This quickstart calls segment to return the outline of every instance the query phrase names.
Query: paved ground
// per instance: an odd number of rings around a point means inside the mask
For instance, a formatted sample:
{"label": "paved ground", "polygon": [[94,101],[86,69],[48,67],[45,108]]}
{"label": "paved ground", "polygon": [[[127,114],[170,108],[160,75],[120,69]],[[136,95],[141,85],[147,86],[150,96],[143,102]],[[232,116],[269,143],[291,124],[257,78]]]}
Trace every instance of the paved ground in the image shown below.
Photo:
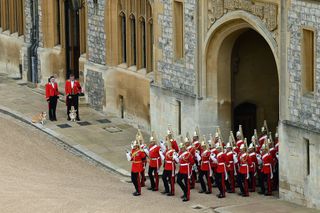
{"label": "paved ground", "polygon": [[[252,193],[249,198],[243,198],[233,194],[228,194],[226,199],[219,200],[213,195],[201,195],[197,193],[198,189],[191,191],[191,201],[187,203],[182,203],[179,197],[181,193],[177,187],[177,196],[170,198],[162,195],[158,192],[150,192],[143,188],[143,196],[137,198],[131,195],[133,188],[132,184],[127,182],[129,179],[109,171],[102,167],[96,166],[90,161],[84,160],[83,152],[96,159],[120,169],[125,174],[130,165],[125,159],[123,154],[130,140],[134,137],[136,130],[115,117],[111,116],[106,116],[89,108],[81,108],[82,119],[93,124],[88,126],[81,126],[76,123],[69,123],[72,127],[68,129],[61,129],[56,125],[66,123],[63,115],[65,111],[64,106],[59,102],[58,118],[60,121],[56,123],[49,122],[41,131],[33,126],[12,118],[1,113],[1,108],[13,112],[21,119],[30,119],[35,113],[47,109],[42,97],[27,86],[18,86],[15,81],[9,80],[0,74],[0,212],[150,212],[148,205],[153,204],[152,212],[252,212],[253,208],[255,212],[283,212],[317,212],[312,210],[277,200],[275,197],[265,197]],[[109,126],[119,128],[123,131],[116,133],[109,133],[101,128]],[[78,150],[74,150],[44,132],[50,133]],[[103,118],[111,120],[110,124],[101,124],[96,121]],[[218,189],[213,189],[215,195]]]}

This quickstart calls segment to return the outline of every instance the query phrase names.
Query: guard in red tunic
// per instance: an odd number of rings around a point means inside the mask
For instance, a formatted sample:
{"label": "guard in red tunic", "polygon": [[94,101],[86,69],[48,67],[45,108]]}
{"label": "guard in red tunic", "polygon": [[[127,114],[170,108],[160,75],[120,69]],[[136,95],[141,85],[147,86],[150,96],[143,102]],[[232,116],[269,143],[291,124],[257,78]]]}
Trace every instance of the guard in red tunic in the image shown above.
{"label": "guard in red tunic", "polygon": [[170,127],[169,129],[168,127],[166,141],[168,140],[169,142],[170,140],[171,146],[177,153],[179,152],[179,148],[177,142],[174,138],[173,136],[173,132]]}
{"label": "guard in red tunic", "polygon": [[[269,152],[267,144],[263,144],[261,148],[262,162],[262,168],[260,176],[260,180],[261,192],[260,190],[259,194],[264,194],[267,196],[273,195],[272,194],[272,184],[271,179],[273,179],[273,173],[272,169],[273,159],[270,153]],[[265,186],[265,182],[267,182],[267,191],[266,193]]]}
{"label": "guard in red tunic", "polygon": [[257,156],[255,149],[256,149],[255,144],[255,140],[256,140],[254,136],[252,138],[252,142],[249,146],[249,157],[252,163],[249,169],[250,176],[249,181],[250,184],[249,185],[250,192],[255,192],[256,184],[256,178],[258,166],[259,164]]}
{"label": "guard in red tunic", "polygon": [[237,163],[238,162],[237,155],[238,154],[233,151],[232,142],[232,138],[229,137],[229,143],[227,143],[226,148],[226,156],[228,163],[227,169],[228,175],[228,179],[226,182],[226,186],[228,193],[235,193],[235,176],[237,175],[236,166],[235,166]]}
{"label": "guard in red tunic", "polygon": [[[175,162],[174,157],[178,158],[178,154],[172,146],[170,141],[167,141],[166,146],[162,151],[161,157],[164,161],[164,168],[162,176],[162,178],[164,185],[165,191],[161,193],[170,196],[174,196],[175,192]],[[170,184],[170,188],[169,190],[169,186]]]}
{"label": "guard in red tunic", "polygon": [[[195,188],[195,186],[198,169],[196,164],[194,164],[191,169],[191,171],[190,188],[193,189]],[[187,136],[188,140],[185,141],[185,145],[188,152],[190,152],[194,159],[194,163],[196,160],[196,155],[195,157],[196,150],[192,143],[191,142],[189,138],[190,137]],[[188,136],[190,134],[187,133]]]}
{"label": "guard in red tunic", "polygon": [[[196,158],[200,166],[199,176],[199,180],[201,185],[201,190],[198,192],[200,193],[212,194],[212,186],[211,182],[212,172],[210,164],[211,162],[211,153],[208,145],[205,141],[205,137],[204,139],[201,143],[201,153],[197,150],[196,154]],[[204,179],[204,175],[206,178],[208,188],[206,188],[206,185]]]}
{"label": "guard in red tunic", "polygon": [[[238,184],[240,188],[241,192],[238,194],[245,197],[249,196],[248,184],[249,176],[249,168],[251,165],[251,161],[249,156],[247,152],[245,144],[241,144],[240,151],[238,158],[239,165],[238,178]],[[245,143],[246,143],[246,138],[244,142]]]}
{"label": "guard in red tunic", "polygon": [[127,160],[132,162],[131,177],[132,182],[134,185],[136,190],[133,194],[134,196],[138,196],[141,195],[141,188],[140,173],[142,172],[143,168],[143,160],[146,156],[145,152],[139,148],[141,147],[137,141],[134,141],[132,144],[132,148],[131,152],[127,151],[126,156],[127,156]]}
{"label": "guard in red tunic", "polygon": [[[179,145],[180,149],[179,157],[175,157],[176,162],[179,163],[179,172],[177,176],[177,182],[181,188],[184,194],[181,198],[185,202],[190,200],[190,185],[191,173],[191,169],[194,163],[194,158],[190,152],[186,150],[185,144],[182,143]],[[184,142],[188,142],[189,140],[187,137]]]}
{"label": "guard in red tunic", "polygon": [[52,121],[57,121],[56,114],[56,110],[57,102],[59,98],[59,94],[58,85],[55,81],[54,75],[53,77],[52,75],[48,80],[48,82],[45,87],[46,93],[46,99],[48,103],[49,113],[49,119]]}
{"label": "guard in red tunic", "polygon": [[226,181],[228,177],[227,172],[227,168],[228,164],[226,155],[227,154],[223,153],[223,149],[221,140],[219,139],[220,142],[218,143],[220,144],[217,148],[217,156],[216,154],[217,166],[215,175],[215,179],[220,192],[217,196],[219,198],[224,198],[225,196],[225,179]]}
{"label": "guard in red tunic", "polygon": [[78,101],[79,103],[79,95],[81,94],[82,90],[80,83],[76,80],[75,81],[75,76],[72,74],[70,74],[70,79],[66,81],[65,86],[65,91],[67,108],[67,112],[68,120],[71,120],[69,115],[72,105],[76,111],[77,116],[75,120],[80,121],[79,114]]}
{"label": "guard in red tunic", "polygon": [[237,131],[236,136],[237,141],[236,142],[236,148],[234,150],[238,155],[240,152],[240,148],[243,143],[244,145],[243,137],[240,131]]}
{"label": "guard in red tunic", "polygon": [[158,191],[159,185],[159,177],[158,172],[162,164],[161,162],[160,152],[161,154],[160,146],[158,145],[157,144],[155,135],[153,133],[153,135],[150,139],[150,143],[149,147],[146,147],[145,145],[144,150],[147,155],[148,155],[149,159],[149,166],[148,173],[151,185],[147,190]]}
{"label": "guard in red tunic", "polygon": [[260,150],[265,141],[267,141],[268,136],[267,135],[267,129],[264,125],[261,129],[261,135],[258,141],[259,142],[258,145],[257,152],[260,153]]}

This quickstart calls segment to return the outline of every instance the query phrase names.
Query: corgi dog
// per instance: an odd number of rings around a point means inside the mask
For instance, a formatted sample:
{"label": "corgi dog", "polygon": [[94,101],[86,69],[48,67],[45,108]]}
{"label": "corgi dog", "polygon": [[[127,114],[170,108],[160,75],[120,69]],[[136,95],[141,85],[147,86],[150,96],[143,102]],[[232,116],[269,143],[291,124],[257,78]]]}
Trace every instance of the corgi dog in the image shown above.
{"label": "corgi dog", "polygon": [[36,115],[32,117],[32,123],[41,123],[43,126],[46,120],[47,113],[45,112],[41,112],[41,113]]}
{"label": "corgi dog", "polygon": [[69,116],[72,122],[75,122],[76,121],[77,113],[76,115],[77,110],[75,110],[72,106],[72,108],[69,113]]}

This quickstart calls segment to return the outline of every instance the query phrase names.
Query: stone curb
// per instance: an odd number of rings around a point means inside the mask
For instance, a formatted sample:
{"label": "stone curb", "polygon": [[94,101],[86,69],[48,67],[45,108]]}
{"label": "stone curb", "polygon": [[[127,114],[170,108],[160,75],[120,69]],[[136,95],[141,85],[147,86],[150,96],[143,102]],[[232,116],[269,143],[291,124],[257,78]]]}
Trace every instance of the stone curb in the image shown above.
{"label": "stone curb", "polygon": [[12,110],[0,105],[0,113],[7,115],[22,122],[34,127],[35,128],[41,131],[54,138],[63,144],[66,148],[71,150],[80,155],[100,166],[106,169],[125,177],[130,177],[130,173],[127,171],[104,159],[95,153],[78,144],[79,145],[71,145],[71,143],[68,143],[66,139],[60,134],[50,129],[45,127],[40,124],[35,124],[31,122],[31,119],[18,112]]}

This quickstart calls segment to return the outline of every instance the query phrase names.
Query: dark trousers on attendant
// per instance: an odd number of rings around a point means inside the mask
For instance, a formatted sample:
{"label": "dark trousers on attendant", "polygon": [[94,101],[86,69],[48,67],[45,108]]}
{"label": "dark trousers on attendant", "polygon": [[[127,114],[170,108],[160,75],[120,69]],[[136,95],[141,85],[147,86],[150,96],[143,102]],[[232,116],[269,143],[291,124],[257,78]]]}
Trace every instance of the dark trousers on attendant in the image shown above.
{"label": "dark trousers on attendant", "polygon": [[247,174],[242,174],[238,173],[237,180],[238,184],[240,188],[240,190],[242,194],[247,196],[249,195],[248,188],[248,183]]}
{"label": "dark trousers on attendant", "polygon": [[72,106],[73,106],[76,111],[77,119],[79,119],[79,114],[78,103],[78,99],[79,99],[78,95],[69,95],[67,98],[67,115],[69,120],[70,118],[69,114]]}
{"label": "dark trousers on attendant", "polygon": [[136,192],[141,193],[141,189],[140,178],[140,174],[137,172],[131,172],[131,177],[132,183],[133,183],[136,190]]}
{"label": "dark trousers on attendant", "polygon": [[[165,192],[168,193],[172,193],[170,194],[174,195],[174,188],[175,178],[172,174],[172,171],[170,170],[164,170],[162,175],[162,179],[164,184]],[[170,184],[170,188],[169,190],[169,186]]]}
{"label": "dark trousers on attendant", "polygon": [[262,171],[260,174],[260,182],[261,192],[264,193],[265,193],[265,182],[267,182],[267,188],[268,192],[266,194],[270,195],[272,194],[272,190],[271,175],[269,174],[264,174]]}
{"label": "dark trousers on attendant", "polygon": [[[199,173],[199,179],[202,191],[206,192],[206,191],[210,192],[211,194],[212,190],[212,186],[211,182],[210,171],[204,171],[200,170]],[[208,187],[208,191],[206,188],[206,186],[204,178],[205,176],[207,183]]]}
{"label": "dark trousers on attendant", "polygon": [[179,173],[177,175],[177,182],[180,187],[182,190],[184,194],[184,198],[185,196],[189,201],[190,197],[190,184],[189,179],[187,174],[183,174]]}
{"label": "dark trousers on attendant", "polygon": [[49,119],[52,120],[56,120],[56,111],[58,96],[51,96],[49,99],[48,103],[49,107]]}
{"label": "dark trousers on attendant", "polygon": [[219,189],[220,192],[220,196],[221,194],[224,198],[225,194],[225,180],[223,179],[225,179],[224,175],[225,177],[224,173],[215,173],[215,177],[216,183]]}
{"label": "dark trousers on attendant", "polygon": [[149,168],[148,173],[151,185],[151,188],[155,190],[158,190],[159,180],[158,171],[156,170],[159,170],[155,167],[150,167],[149,165]]}
{"label": "dark trousers on attendant", "polygon": [[255,192],[256,184],[256,179],[255,172],[250,172],[250,181],[249,179],[250,183],[250,187],[249,187],[251,191],[251,192]]}

